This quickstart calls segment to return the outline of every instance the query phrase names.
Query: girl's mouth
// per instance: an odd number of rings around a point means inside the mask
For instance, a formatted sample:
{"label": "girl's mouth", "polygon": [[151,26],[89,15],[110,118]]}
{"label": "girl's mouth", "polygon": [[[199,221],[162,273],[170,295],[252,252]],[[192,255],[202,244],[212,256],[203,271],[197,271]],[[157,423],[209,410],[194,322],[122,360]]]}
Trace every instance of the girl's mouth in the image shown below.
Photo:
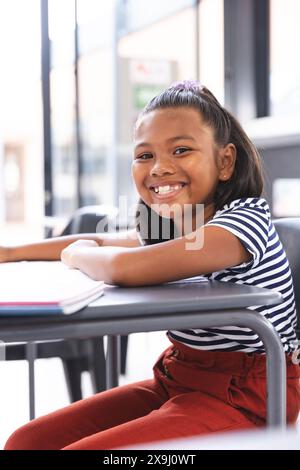
{"label": "girl's mouth", "polygon": [[159,199],[167,199],[171,198],[175,196],[181,191],[184,186],[186,186],[186,183],[175,183],[177,184],[164,185],[160,185],[150,186],[150,190],[155,193],[155,197]]}

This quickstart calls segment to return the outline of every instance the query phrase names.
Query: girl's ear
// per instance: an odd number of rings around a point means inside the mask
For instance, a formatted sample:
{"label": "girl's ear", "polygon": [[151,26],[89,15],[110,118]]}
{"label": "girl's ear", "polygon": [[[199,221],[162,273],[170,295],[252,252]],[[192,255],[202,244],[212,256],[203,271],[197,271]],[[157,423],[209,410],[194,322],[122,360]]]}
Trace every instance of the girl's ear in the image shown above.
{"label": "girl's ear", "polygon": [[234,171],[236,159],[236,154],[237,154],[235,145],[231,143],[229,143],[224,147],[219,150],[218,160],[219,168],[219,180],[222,181],[228,181],[231,177]]}

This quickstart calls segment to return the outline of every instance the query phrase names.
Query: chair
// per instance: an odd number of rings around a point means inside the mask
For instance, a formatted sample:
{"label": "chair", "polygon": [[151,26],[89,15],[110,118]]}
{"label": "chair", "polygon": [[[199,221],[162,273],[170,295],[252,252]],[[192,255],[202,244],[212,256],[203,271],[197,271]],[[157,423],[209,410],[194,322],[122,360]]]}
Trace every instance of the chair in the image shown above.
{"label": "chair", "polygon": [[273,222],[286,253],[288,258],[293,278],[294,284],[295,297],[296,307],[298,319],[298,323],[296,331],[297,336],[300,340],[300,217],[290,217],[286,218],[275,219]]}
{"label": "chair", "polygon": [[[286,253],[289,263],[293,279],[297,317],[298,322],[296,329],[296,334],[299,341],[300,339],[300,217],[289,217],[285,218],[275,219],[273,221],[275,227]],[[299,355],[298,360],[299,362]]]}
{"label": "chair", "polygon": [[[81,375],[84,370],[90,373],[94,394],[106,389],[105,358],[103,336],[95,339],[69,340],[62,340],[50,342],[42,342],[37,344],[37,358],[43,358],[58,357],[62,360],[69,396],[72,403],[82,398],[81,379]],[[77,210],[61,234],[61,236],[79,233],[95,233],[97,229],[97,225],[101,221],[105,231],[107,231],[108,223],[111,217],[115,217],[117,209],[110,206],[98,205],[100,206],[87,206]],[[7,345],[6,350],[6,360],[15,360],[26,359],[25,344],[17,344],[15,345]],[[125,374],[128,335],[121,338],[121,373]]]}

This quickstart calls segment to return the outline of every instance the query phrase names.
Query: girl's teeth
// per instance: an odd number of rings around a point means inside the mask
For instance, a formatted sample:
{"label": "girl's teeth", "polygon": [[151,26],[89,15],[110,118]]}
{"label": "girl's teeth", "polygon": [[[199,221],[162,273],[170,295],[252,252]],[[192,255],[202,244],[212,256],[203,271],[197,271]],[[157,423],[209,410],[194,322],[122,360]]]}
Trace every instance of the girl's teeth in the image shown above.
{"label": "girl's teeth", "polygon": [[173,185],[175,186],[165,185],[167,186],[163,186],[155,187],[154,189],[155,193],[164,194],[177,190],[181,188],[181,185]]}

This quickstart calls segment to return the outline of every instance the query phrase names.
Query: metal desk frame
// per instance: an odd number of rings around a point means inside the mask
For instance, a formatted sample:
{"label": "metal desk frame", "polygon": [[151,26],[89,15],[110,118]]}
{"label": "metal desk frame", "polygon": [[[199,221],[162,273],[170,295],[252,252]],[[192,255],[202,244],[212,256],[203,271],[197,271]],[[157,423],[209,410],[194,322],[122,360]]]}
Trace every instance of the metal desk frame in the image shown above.
{"label": "metal desk frame", "polygon": [[210,281],[206,283],[195,283],[188,285],[174,283],[151,287],[133,288],[108,287],[102,297],[80,312],[69,316],[5,317],[0,318],[0,339],[5,342],[27,342],[27,357],[29,361],[30,409],[31,419],[34,415],[34,362],[36,351],[36,341],[45,341],[59,339],[70,339],[89,338],[108,335],[107,364],[107,383],[110,388],[118,385],[119,361],[118,339],[119,335],[141,332],[157,331],[170,329],[207,328],[233,325],[249,328],[258,334],[265,347],[267,359],[267,427],[285,429],[286,425],[286,368],[285,355],[279,336],[270,322],[257,312],[245,308],[251,305],[277,305],[283,300],[280,294],[270,290],[249,286]]}

